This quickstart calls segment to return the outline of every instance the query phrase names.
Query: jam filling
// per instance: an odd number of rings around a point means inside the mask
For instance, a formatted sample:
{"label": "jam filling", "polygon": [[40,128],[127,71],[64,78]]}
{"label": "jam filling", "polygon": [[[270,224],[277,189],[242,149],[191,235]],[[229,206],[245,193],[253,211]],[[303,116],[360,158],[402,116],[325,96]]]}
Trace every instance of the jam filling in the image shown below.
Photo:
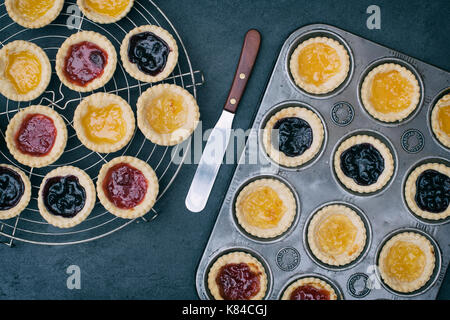
{"label": "jam filling", "polygon": [[368,143],[364,143],[355,145],[342,153],[341,157],[341,168],[344,174],[355,181],[358,185],[365,186],[374,184],[382,173],[384,169],[384,159],[378,150],[372,145]]}
{"label": "jam filling", "polygon": [[128,53],[129,61],[134,64],[136,64],[139,70],[144,73],[151,76],[155,76],[161,73],[164,69],[166,65],[170,51],[171,51],[167,43],[156,35],[150,32],[145,32],[136,34],[131,37],[129,42]]}
{"label": "jam filling", "polygon": [[226,300],[249,300],[259,292],[260,288],[260,273],[256,273],[251,270],[248,264],[244,263],[240,263],[236,264],[232,263],[222,267],[218,273],[216,278],[216,282],[219,287],[221,296]]}
{"label": "jam filling", "polygon": [[314,287],[314,286],[310,285],[306,285],[300,286],[293,291],[290,296],[290,300],[330,300],[330,295],[328,291],[324,289]]}
{"label": "jam filling", "polygon": [[278,120],[272,129],[278,130],[278,146],[279,150],[287,156],[292,157],[300,156],[308,149],[309,149],[313,141],[313,133],[312,129],[308,123],[302,119],[295,117],[289,117]]}
{"label": "jam filling", "polygon": [[69,50],[65,60],[64,72],[66,77],[70,82],[83,87],[94,80],[102,76],[103,72],[108,60],[108,55],[105,51],[95,44],[87,41],[85,41],[72,45]]}
{"label": "jam filling", "polygon": [[49,154],[53,147],[57,136],[57,131],[52,119],[42,114],[31,114],[26,116],[21,126],[18,131],[15,139],[17,147],[22,153],[39,157]]}
{"label": "jam filling", "polygon": [[425,211],[435,213],[441,213],[448,209],[450,198],[450,178],[447,176],[435,170],[426,170],[420,174],[416,182],[416,193],[415,200],[419,208]]}
{"label": "jam filling", "polygon": [[14,207],[18,204],[24,193],[25,187],[22,179],[19,174],[12,170],[8,168],[4,167],[0,167],[0,210],[8,210]]}
{"label": "jam filling", "polygon": [[86,193],[84,187],[79,182],[79,180],[76,176],[70,175],[69,176],[49,178],[44,185],[43,194],[44,205],[51,214],[67,218],[71,218],[75,216],[84,208],[86,199]]}
{"label": "jam filling", "polygon": [[104,192],[110,201],[115,204],[116,207],[123,209],[132,209],[141,203],[144,199],[147,192],[148,184],[146,179],[142,172],[127,164],[123,163],[120,163],[110,168],[106,175],[103,185]]}

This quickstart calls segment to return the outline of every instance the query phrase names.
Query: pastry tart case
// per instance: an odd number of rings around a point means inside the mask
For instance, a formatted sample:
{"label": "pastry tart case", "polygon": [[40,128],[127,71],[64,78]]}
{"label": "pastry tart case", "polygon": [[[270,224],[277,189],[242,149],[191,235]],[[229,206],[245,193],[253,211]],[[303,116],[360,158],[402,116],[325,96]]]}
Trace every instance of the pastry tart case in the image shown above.
{"label": "pastry tart case", "polygon": [[[58,161],[44,168],[30,168],[15,161],[6,147],[5,143],[0,144],[0,163],[17,166],[29,177],[32,185],[32,195],[29,207],[17,217],[0,221],[0,243],[11,246],[20,242],[47,245],[68,245],[86,242],[106,236],[124,228],[130,224],[142,221],[152,221],[158,214],[158,200],[150,212],[141,218],[127,220],[118,218],[105,210],[98,200],[90,216],[79,225],[66,230],[56,228],[46,222],[39,214],[37,199],[40,183],[46,174],[57,167],[66,166],[75,166],[84,170],[96,183],[98,173],[103,164],[118,156],[133,156],[145,161],[155,170],[160,186],[159,200],[170,188],[185,160],[185,156],[180,155],[181,145],[172,147],[158,146],[147,140],[136,127],[129,143],[122,149],[113,153],[100,153],[92,151],[85,147],[77,137],[72,121],[75,109],[84,98],[92,94],[72,91],[61,83],[54,71],[56,54],[62,43],[73,34],[79,31],[93,31],[103,35],[112,43],[118,54],[122,40],[129,31],[140,25],[158,25],[170,32],[177,42],[179,49],[179,60],[172,74],[160,83],[175,84],[186,89],[196,98],[198,88],[204,81],[202,72],[192,66],[188,52],[174,25],[153,0],[136,0],[128,15],[115,23],[101,24],[88,19],[79,8],[76,0],[65,1],[60,15],[44,29],[26,29],[11,20],[6,11],[5,3],[0,4],[0,25],[4,26],[0,38],[0,48],[15,40],[24,40],[29,41],[41,47],[49,57],[53,73],[47,90],[39,97],[29,102],[15,102],[0,95],[0,132],[4,140],[7,125],[14,115],[20,110],[34,104],[38,104],[51,107],[63,118],[68,130],[68,139],[66,149]],[[153,84],[136,81],[128,74],[119,62],[113,77],[107,84],[95,91],[120,95],[132,108],[135,114],[137,98]]]}
{"label": "pastry tart case", "polygon": [[[201,299],[212,299],[206,280],[211,265],[218,257],[230,251],[244,251],[260,259],[268,275],[268,285],[265,299],[280,299],[289,285],[307,276],[320,278],[335,288],[339,299],[435,299],[443,281],[450,258],[450,219],[430,220],[414,214],[407,205],[404,194],[406,179],[415,168],[426,163],[438,163],[450,166],[449,149],[442,145],[432,132],[431,112],[435,104],[450,91],[450,73],[335,27],[323,24],[315,24],[303,27],[292,33],[283,45],[255,116],[251,133],[219,212],[216,223],[199,264],[196,275],[197,291]],[[246,185],[262,177],[280,180],[290,187],[296,197],[298,213],[293,223],[287,231],[273,239],[259,238],[247,233],[237,222],[235,211],[236,196]],[[296,167],[280,165],[268,155],[263,142],[263,132],[269,119],[280,110],[289,107],[303,107],[314,111],[319,117],[324,126],[323,146],[312,159]],[[358,257],[344,265],[328,265],[315,256],[308,244],[308,227],[314,214],[322,208],[330,205],[343,205],[351,208],[361,219],[366,230],[365,244]],[[366,76],[371,70],[385,63],[393,63],[409,69],[417,80],[420,88],[420,96],[417,108],[405,118],[396,122],[383,122],[371,116],[364,107],[361,97],[361,86]],[[316,37],[325,37],[338,41],[349,53],[350,63],[347,78],[333,91],[323,94],[311,94],[298,86],[290,72],[290,57],[300,43]],[[413,232],[426,238],[431,245],[434,259],[430,259],[432,274],[420,289],[409,292],[398,292],[384,283],[378,271],[380,253],[384,244],[396,235],[405,232]],[[353,191],[342,183],[337,176],[334,164],[335,153],[341,143],[350,138],[359,135],[373,137],[382,143],[387,151],[382,157],[391,156],[385,167],[393,171],[381,187],[365,193]]]}

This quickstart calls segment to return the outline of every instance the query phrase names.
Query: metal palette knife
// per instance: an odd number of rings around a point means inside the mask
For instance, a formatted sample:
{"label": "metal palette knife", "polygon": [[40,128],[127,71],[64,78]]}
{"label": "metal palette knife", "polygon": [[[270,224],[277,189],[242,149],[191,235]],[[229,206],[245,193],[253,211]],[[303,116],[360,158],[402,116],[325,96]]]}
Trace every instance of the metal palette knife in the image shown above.
{"label": "metal palette knife", "polygon": [[261,40],[261,35],[257,30],[253,29],[247,32],[244,41],[239,62],[228,98],[221,116],[215,126],[209,137],[201,158],[185,202],[187,208],[192,212],[201,212],[205,207],[220,167],[230,139],[232,125],[234,117],[250,76],[259,51]]}

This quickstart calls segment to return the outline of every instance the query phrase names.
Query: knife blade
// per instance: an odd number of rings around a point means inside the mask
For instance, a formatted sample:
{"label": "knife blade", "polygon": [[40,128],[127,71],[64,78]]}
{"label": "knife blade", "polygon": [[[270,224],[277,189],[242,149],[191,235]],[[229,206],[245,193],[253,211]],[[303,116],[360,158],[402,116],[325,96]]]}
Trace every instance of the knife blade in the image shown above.
{"label": "knife blade", "polygon": [[186,207],[192,212],[201,212],[205,207],[224,157],[230,138],[234,117],[251,73],[259,51],[261,40],[261,35],[257,30],[253,29],[247,32],[244,41],[239,62],[228,98],[223,111],[219,119],[209,137],[198,166],[188,193],[185,202]]}

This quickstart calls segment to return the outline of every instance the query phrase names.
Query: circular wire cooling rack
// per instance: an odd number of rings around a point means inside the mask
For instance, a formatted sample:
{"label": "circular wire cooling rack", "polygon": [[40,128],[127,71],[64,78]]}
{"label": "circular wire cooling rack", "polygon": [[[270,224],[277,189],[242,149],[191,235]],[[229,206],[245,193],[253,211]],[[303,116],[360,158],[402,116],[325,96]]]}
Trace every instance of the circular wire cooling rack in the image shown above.
{"label": "circular wire cooling rack", "polygon": [[[87,242],[106,236],[125,227],[136,220],[126,220],[114,216],[104,209],[98,201],[90,216],[78,226],[68,229],[59,229],[48,224],[40,215],[37,206],[38,189],[43,177],[51,170],[58,166],[71,165],[83,169],[96,181],[99,170],[103,164],[118,156],[127,155],[137,157],[149,163],[157,174],[160,185],[160,192],[154,209],[140,220],[151,221],[157,216],[158,201],[168,190],[182,166],[185,155],[180,155],[180,146],[170,147],[157,146],[149,141],[137,130],[129,144],[118,152],[109,154],[100,154],[89,150],[83,146],[77,137],[72,122],[74,111],[82,99],[92,93],[77,93],[64,86],[53,71],[50,84],[46,92],[34,101],[23,103],[14,102],[0,96],[0,132],[4,139],[7,125],[12,117],[21,109],[31,105],[40,104],[52,107],[62,116],[67,125],[69,135],[66,150],[57,162],[45,168],[30,168],[17,163],[7,149],[4,140],[0,142],[0,162],[14,165],[22,169],[30,178],[32,186],[32,196],[29,206],[18,217],[0,222],[0,242],[11,246],[15,240],[36,244],[49,245],[66,245]],[[169,31],[176,38],[179,48],[179,62],[173,73],[162,82],[176,84],[185,88],[197,97],[196,88],[204,82],[202,72],[193,70],[186,48],[172,23],[156,4],[151,0],[136,0],[130,13],[119,22],[111,24],[98,24],[84,17],[74,1],[66,1],[60,16],[52,24],[40,29],[25,29],[9,18],[3,1],[0,7],[0,48],[13,40],[26,40],[39,45],[47,54],[54,70],[56,52],[67,37],[81,30],[89,30],[98,32],[106,36],[113,44],[118,52],[122,40],[129,31],[137,26],[148,24],[158,25]],[[130,77],[119,61],[113,78],[102,88],[96,91],[118,94],[127,101],[134,110],[138,98],[151,84],[139,82]],[[173,161],[176,156],[178,161]]]}

